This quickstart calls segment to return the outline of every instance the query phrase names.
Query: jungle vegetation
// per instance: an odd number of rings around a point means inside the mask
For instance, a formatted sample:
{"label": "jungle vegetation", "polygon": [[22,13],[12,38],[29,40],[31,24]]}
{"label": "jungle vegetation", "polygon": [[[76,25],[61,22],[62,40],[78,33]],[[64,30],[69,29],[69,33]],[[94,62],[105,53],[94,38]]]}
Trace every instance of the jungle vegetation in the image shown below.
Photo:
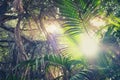
{"label": "jungle vegetation", "polygon": [[0,80],[120,80],[120,0],[0,0]]}

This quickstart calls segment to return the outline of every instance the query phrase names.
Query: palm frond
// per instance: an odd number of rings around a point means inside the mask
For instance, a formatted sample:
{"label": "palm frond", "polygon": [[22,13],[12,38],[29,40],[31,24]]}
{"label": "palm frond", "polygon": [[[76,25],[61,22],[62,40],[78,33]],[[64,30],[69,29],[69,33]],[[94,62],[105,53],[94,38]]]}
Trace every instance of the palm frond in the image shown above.
{"label": "palm frond", "polygon": [[60,16],[62,16],[64,21],[63,26],[66,34],[71,35],[69,36],[79,34],[84,31],[83,30],[84,28],[85,30],[87,26],[85,25],[88,23],[89,19],[90,19],[94,16],[98,14],[99,12],[98,10],[101,3],[101,1],[99,0],[73,0],[75,1],[69,0],[64,0],[60,1],[56,0],[57,6],[59,7],[60,11]]}

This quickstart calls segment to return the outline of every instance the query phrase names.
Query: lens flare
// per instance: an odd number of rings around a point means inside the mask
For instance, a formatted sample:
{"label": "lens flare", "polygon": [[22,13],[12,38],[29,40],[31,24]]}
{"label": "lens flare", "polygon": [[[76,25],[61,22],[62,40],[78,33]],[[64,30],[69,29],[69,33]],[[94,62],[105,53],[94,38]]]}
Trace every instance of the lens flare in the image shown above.
{"label": "lens flare", "polygon": [[98,55],[96,53],[98,52],[99,48],[98,43],[97,45],[96,39],[92,37],[87,34],[83,34],[81,37],[81,41],[80,46],[81,51],[86,57],[90,58],[94,58]]}
{"label": "lens flare", "polygon": [[46,29],[48,33],[55,34],[61,34],[62,30],[59,23],[57,22],[47,22],[49,23],[45,24]]}
{"label": "lens flare", "polygon": [[90,24],[93,26],[98,27],[107,25],[106,24],[106,23],[102,18],[96,17],[95,18],[90,20]]}
{"label": "lens flare", "polygon": [[54,32],[58,31],[58,27],[55,25],[50,25],[45,29],[50,33],[56,33]]}

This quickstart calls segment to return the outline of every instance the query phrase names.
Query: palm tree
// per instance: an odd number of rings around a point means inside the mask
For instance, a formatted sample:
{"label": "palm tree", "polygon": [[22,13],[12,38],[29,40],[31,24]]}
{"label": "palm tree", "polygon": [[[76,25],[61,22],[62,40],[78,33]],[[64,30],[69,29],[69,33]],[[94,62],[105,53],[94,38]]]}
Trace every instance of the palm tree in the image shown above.
{"label": "palm tree", "polygon": [[[105,28],[107,27],[108,28],[107,33],[106,31],[103,39],[104,45],[111,46],[109,44],[114,45],[113,47],[109,48],[109,51],[105,52],[104,51],[100,54],[103,56],[99,58],[102,59],[99,61],[98,59],[98,64],[101,63],[102,63],[100,67],[100,65],[95,65],[98,66],[97,71],[98,72],[94,72],[95,70],[95,69],[90,72],[87,72],[85,75],[87,74],[87,79],[92,80],[101,80],[106,79],[108,78],[114,80],[119,78],[119,74],[120,73],[116,72],[118,74],[114,74],[114,71],[116,71],[113,67],[114,61],[115,63],[114,59],[118,61],[119,53],[119,43],[118,39],[119,29],[118,27],[120,26],[119,21],[118,15],[117,12],[119,11],[115,11],[118,9],[113,9],[113,6],[118,6],[117,4],[115,5],[113,4],[117,2],[118,1],[112,1],[90,0],[64,0],[60,2],[58,0],[57,2],[60,9],[60,15],[65,17],[62,19],[66,21],[65,22],[63,25],[64,29],[65,29],[65,33],[67,33],[71,39],[71,35],[72,37],[73,35],[72,40],[75,40],[75,37],[73,37],[77,34],[78,36],[83,30],[84,29],[88,34],[89,36],[89,29],[92,29],[88,27],[90,26],[89,22],[91,19],[97,16],[102,16],[100,15],[106,14],[103,16],[108,17],[109,22],[108,24],[110,25],[106,25]],[[73,80],[81,79],[81,75],[77,74],[75,79],[73,76]],[[92,76],[92,73],[93,72],[94,77],[92,78],[88,76]],[[117,57],[114,57],[113,59],[113,55],[117,55]],[[117,27],[117,31],[115,31],[114,26],[116,29]],[[116,69],[119,71],[119,70],[118,66]],[[104,67],[102,68],[98,68],[101,67],[103,65]],[[110,27],[112,24],[114,27]],[[98,73],[96,76],[94,73]],[[111,51],[112,53],[112,54],[108,52]],[[100,75],[101,72],[103,77],[101,77],[101,73]],[[113,75],[116,75],[114,78]],[[113,73],[111,72],[109,71],[113,71]],[[100,30],[97,31],[101,31],[101,28]],[[106,44],[107,42],[108,44]],[[115,66],[117,66],[116,64]],[[65,6],[62,6],[63,5]],[[106,5],[108,6],[105,6]],[[109,74],[109,77],[108,76]]]}

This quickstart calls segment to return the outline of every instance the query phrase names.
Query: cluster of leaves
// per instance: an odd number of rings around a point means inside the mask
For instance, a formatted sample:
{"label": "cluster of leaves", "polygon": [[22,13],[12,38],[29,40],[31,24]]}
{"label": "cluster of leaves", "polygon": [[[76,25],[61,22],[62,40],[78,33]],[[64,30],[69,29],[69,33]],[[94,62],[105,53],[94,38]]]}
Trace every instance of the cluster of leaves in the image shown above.
{"label": "cluster of leaves", "polygon": [[[44,80],[52,79],[56,80],[59,79],[68,80],[70,79],[72,75],[71,76],[72,72],[72,69],[76,66],[80,64],[84,64],[81,61],[77,60],[71,60],[70,57],[65,57],[61,55],[51,54],[49,55],[45,55],[42,57],[38,57],[32,60],[28,60],[20,63],[18,64],[17,65],[12,71],[13,73],[16,70],[22,70],[23,68],[27,68],[29,72],[29,68],[31,72],[32,71],[33,71],[32,74],[31,78],[34,79],[46,79]],[[9,71],[6,75],[8,76],[6,77],[4,78],[4,75],[3,78],[4,80],[6,78],[6,80],[15,80],[15,79],[19,80],[23,79],[21,80],[25,80],[30,78],[26,76],[22,77],[19,72],[19,75],[15,74],[10,74]],[[60,68],[59,74],[60,72],[61,74],[56,77],[53,76],[54,74],[55,76],[58,70],[54,71],[56,72],[52,74],[53,73],[49,72],[50,67],[51,68],[53,69],[52,71],[56,68]]]}
{"label": "cluster of leaves", "polygon": [[103,47],[108,49],[104,50],[106,49],[102,50],[101,49],[100,57],[98,61],[98,65],[103,68],[104,68],[103,71],[105,76],[109,78],[110,79],[115,80],[119,80],[120,76],[120,72],[119,74],[120,69],[119,66],[120,66],[119,61],[120,63],[120,56],[119,52],[120,54],[119,48],[120,50],[120,43],[119,45],[120,41],[120,37],[119,33],[120,35],[119,28],[115,28],[117,27],[113,25],[111,25],[108,29],[106,33],[104,35],[102,42],[103,45],[105,45],[105,47]]}
{"label": "cluster of leaves", "polygon": [[69,33],[70,36],[78,34],[80,34],[83,30],[84,28],[87,32],[87,27],[88,29],[87,24],[89,23],[88,21],[92,18],[96,16],[100,13],[100,5],[102,1],[100,0],[61,0],[63,1],[56,0],[56,3],[60,3],[56,5],[60,8],[60,15],[65,17],[63,18],[64,22],[63,26],[65,30],[65,33]]}

